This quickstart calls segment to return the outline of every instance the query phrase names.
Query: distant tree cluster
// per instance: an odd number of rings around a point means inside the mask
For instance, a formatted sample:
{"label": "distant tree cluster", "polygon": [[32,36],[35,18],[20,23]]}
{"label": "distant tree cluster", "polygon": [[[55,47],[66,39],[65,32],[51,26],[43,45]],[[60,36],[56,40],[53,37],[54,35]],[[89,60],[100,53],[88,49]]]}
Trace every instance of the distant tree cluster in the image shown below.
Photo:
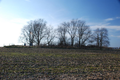
{"label": "distant tree cluster", "polygon": [[91,38],[92,38],[92,42],[96,42],[96,45],[99,47],[105,46],[109,46],[110,42],[109,44],[108,32],[107,29],[103,28],[99,29],[98,27],[94,32],[94,33]]}
{"label": "distant tree cluster", "polygon": [[110,42],[109,44],[108,32],[106,28],[100,28],[102,29],[97,28],[92,34],[92,32],[89,26],[87,25],[86,25],[85,21],[82,21],[77,19],[73,19],[70,21],[61,23],[57,28],[58,29],[53,29],[52,26],[47,26],[47,22],[42,19],[37,19],[39,20],[29,21],[28,24],[23,27],[22,32],[22,36],[21,34],[20,38],[23,43],[26,43],[30,45],[31,47],[34,43],[34,45],[39,46],[43,45],[43,44],[47,46],[53,45],[62,46],[67,46],[76,47],[81,48],[79,47],[90,45],[88,46],[93,45],[98,47],[109,46]]}

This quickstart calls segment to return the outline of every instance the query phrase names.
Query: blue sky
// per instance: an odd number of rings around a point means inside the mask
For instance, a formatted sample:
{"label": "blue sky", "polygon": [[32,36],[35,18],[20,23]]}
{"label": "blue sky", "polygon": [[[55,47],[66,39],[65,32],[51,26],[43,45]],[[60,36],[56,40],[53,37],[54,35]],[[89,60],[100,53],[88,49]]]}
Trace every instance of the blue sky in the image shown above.
{"label": "blue sky", "polygon": [[48,25],[52,25],[55,29],[61,23],[65,21],[69,21],[72,19],[78,19],[86,21],[86,24],[89,25],[92,30],[95,30],[93,29],[104,27],[108,29],[108,32],[110,40],[110,46],[115,47],[120,47],[120,2],[117,0],[1,0],[0,3],[0,36],[2,37],[0,41],[0,46],[12,44],[20,44],[19,39],[19,37],[21,33],[21,29],[22,29],[24,25],[26,25],[28,21],[41,18],[45,20],[46,20]]}

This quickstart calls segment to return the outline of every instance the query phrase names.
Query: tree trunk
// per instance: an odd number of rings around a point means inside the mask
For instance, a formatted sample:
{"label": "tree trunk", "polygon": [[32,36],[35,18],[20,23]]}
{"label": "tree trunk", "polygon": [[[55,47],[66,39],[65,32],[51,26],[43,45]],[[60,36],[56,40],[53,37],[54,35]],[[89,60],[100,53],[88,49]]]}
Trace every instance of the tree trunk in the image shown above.
{"label": "tree trunk", "polygon": [[79,49],[81,47],[80,38],[79,40]]}
{"label": "tree trunk", "polygon": [[37,44],[39,47],[40,43],[39,38],[37,41]]}
{"label": "tree trunk", "polygon": [[71,38],[71,45],[73,48],[74,39],[75,38]]}

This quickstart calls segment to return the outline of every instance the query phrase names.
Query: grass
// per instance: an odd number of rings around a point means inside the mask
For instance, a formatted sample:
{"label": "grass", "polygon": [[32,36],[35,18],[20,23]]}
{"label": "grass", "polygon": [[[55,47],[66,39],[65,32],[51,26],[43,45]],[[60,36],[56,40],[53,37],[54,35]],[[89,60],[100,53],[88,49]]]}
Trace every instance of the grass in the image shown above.
{"label": "grass", "polygon": [[[120,56],[119,51],[112,51],[86,50],[79,50],[75,49],[71,50],[67,49],[51,49],[33,48],[8,48],[0,48],[0,79],[19,79],[24,78],[28,79],[32,77],[36,78],[34,79],[42,78],[45,76],[46,78],[53,79],[53,76],[56,80],[57,78],[61,79],[61,75],[67,74],[67,76],[75,76],[79,78],[87,79],[89,77],[94,76],[96,76],[92,74],[95,73],[100,77],[103,79],[109,79],[109,77],[114,77],[113,74],[115,74],[116,79],[118,79],[120,75],[120,74],[118,74],[120,70]],[[107,77],[105,76],[109,76],[105,73],[108,73],[112,76]],[[101,74],[103,75],[100,75]]]}

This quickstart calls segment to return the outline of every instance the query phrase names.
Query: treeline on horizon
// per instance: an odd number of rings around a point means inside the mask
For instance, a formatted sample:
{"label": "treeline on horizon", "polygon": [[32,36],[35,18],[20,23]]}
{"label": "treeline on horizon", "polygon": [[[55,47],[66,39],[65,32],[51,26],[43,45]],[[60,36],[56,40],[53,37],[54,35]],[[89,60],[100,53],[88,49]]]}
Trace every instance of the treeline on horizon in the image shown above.
{"label": "treeline on horizon", "polygon": [[108,47],[110,44],[108,36],[108,30],[105,28],[98,28],[93,31],[90,28],[90,26],[86,25],[85,21],[84,21],[77,19],[72,19],[71,21],[63,22],[57,26],[56,26],[57,28],[55,29],[51,26],[47,26],[47,22],[45,20],[41,19],[36,19],[38,20],[32,20],[27,23],[28,24],[24,26],[21,33],[20,40],[20,41],[25,44],[24,45],[28,44],[26,45],[32,46],[36,46],[41,47],[39,46],[50,47],[61,47],[68,48],[66,47],[79,48],[85,48],[89,46],[90,47],[99,47],[97,48],[104,47]]}

